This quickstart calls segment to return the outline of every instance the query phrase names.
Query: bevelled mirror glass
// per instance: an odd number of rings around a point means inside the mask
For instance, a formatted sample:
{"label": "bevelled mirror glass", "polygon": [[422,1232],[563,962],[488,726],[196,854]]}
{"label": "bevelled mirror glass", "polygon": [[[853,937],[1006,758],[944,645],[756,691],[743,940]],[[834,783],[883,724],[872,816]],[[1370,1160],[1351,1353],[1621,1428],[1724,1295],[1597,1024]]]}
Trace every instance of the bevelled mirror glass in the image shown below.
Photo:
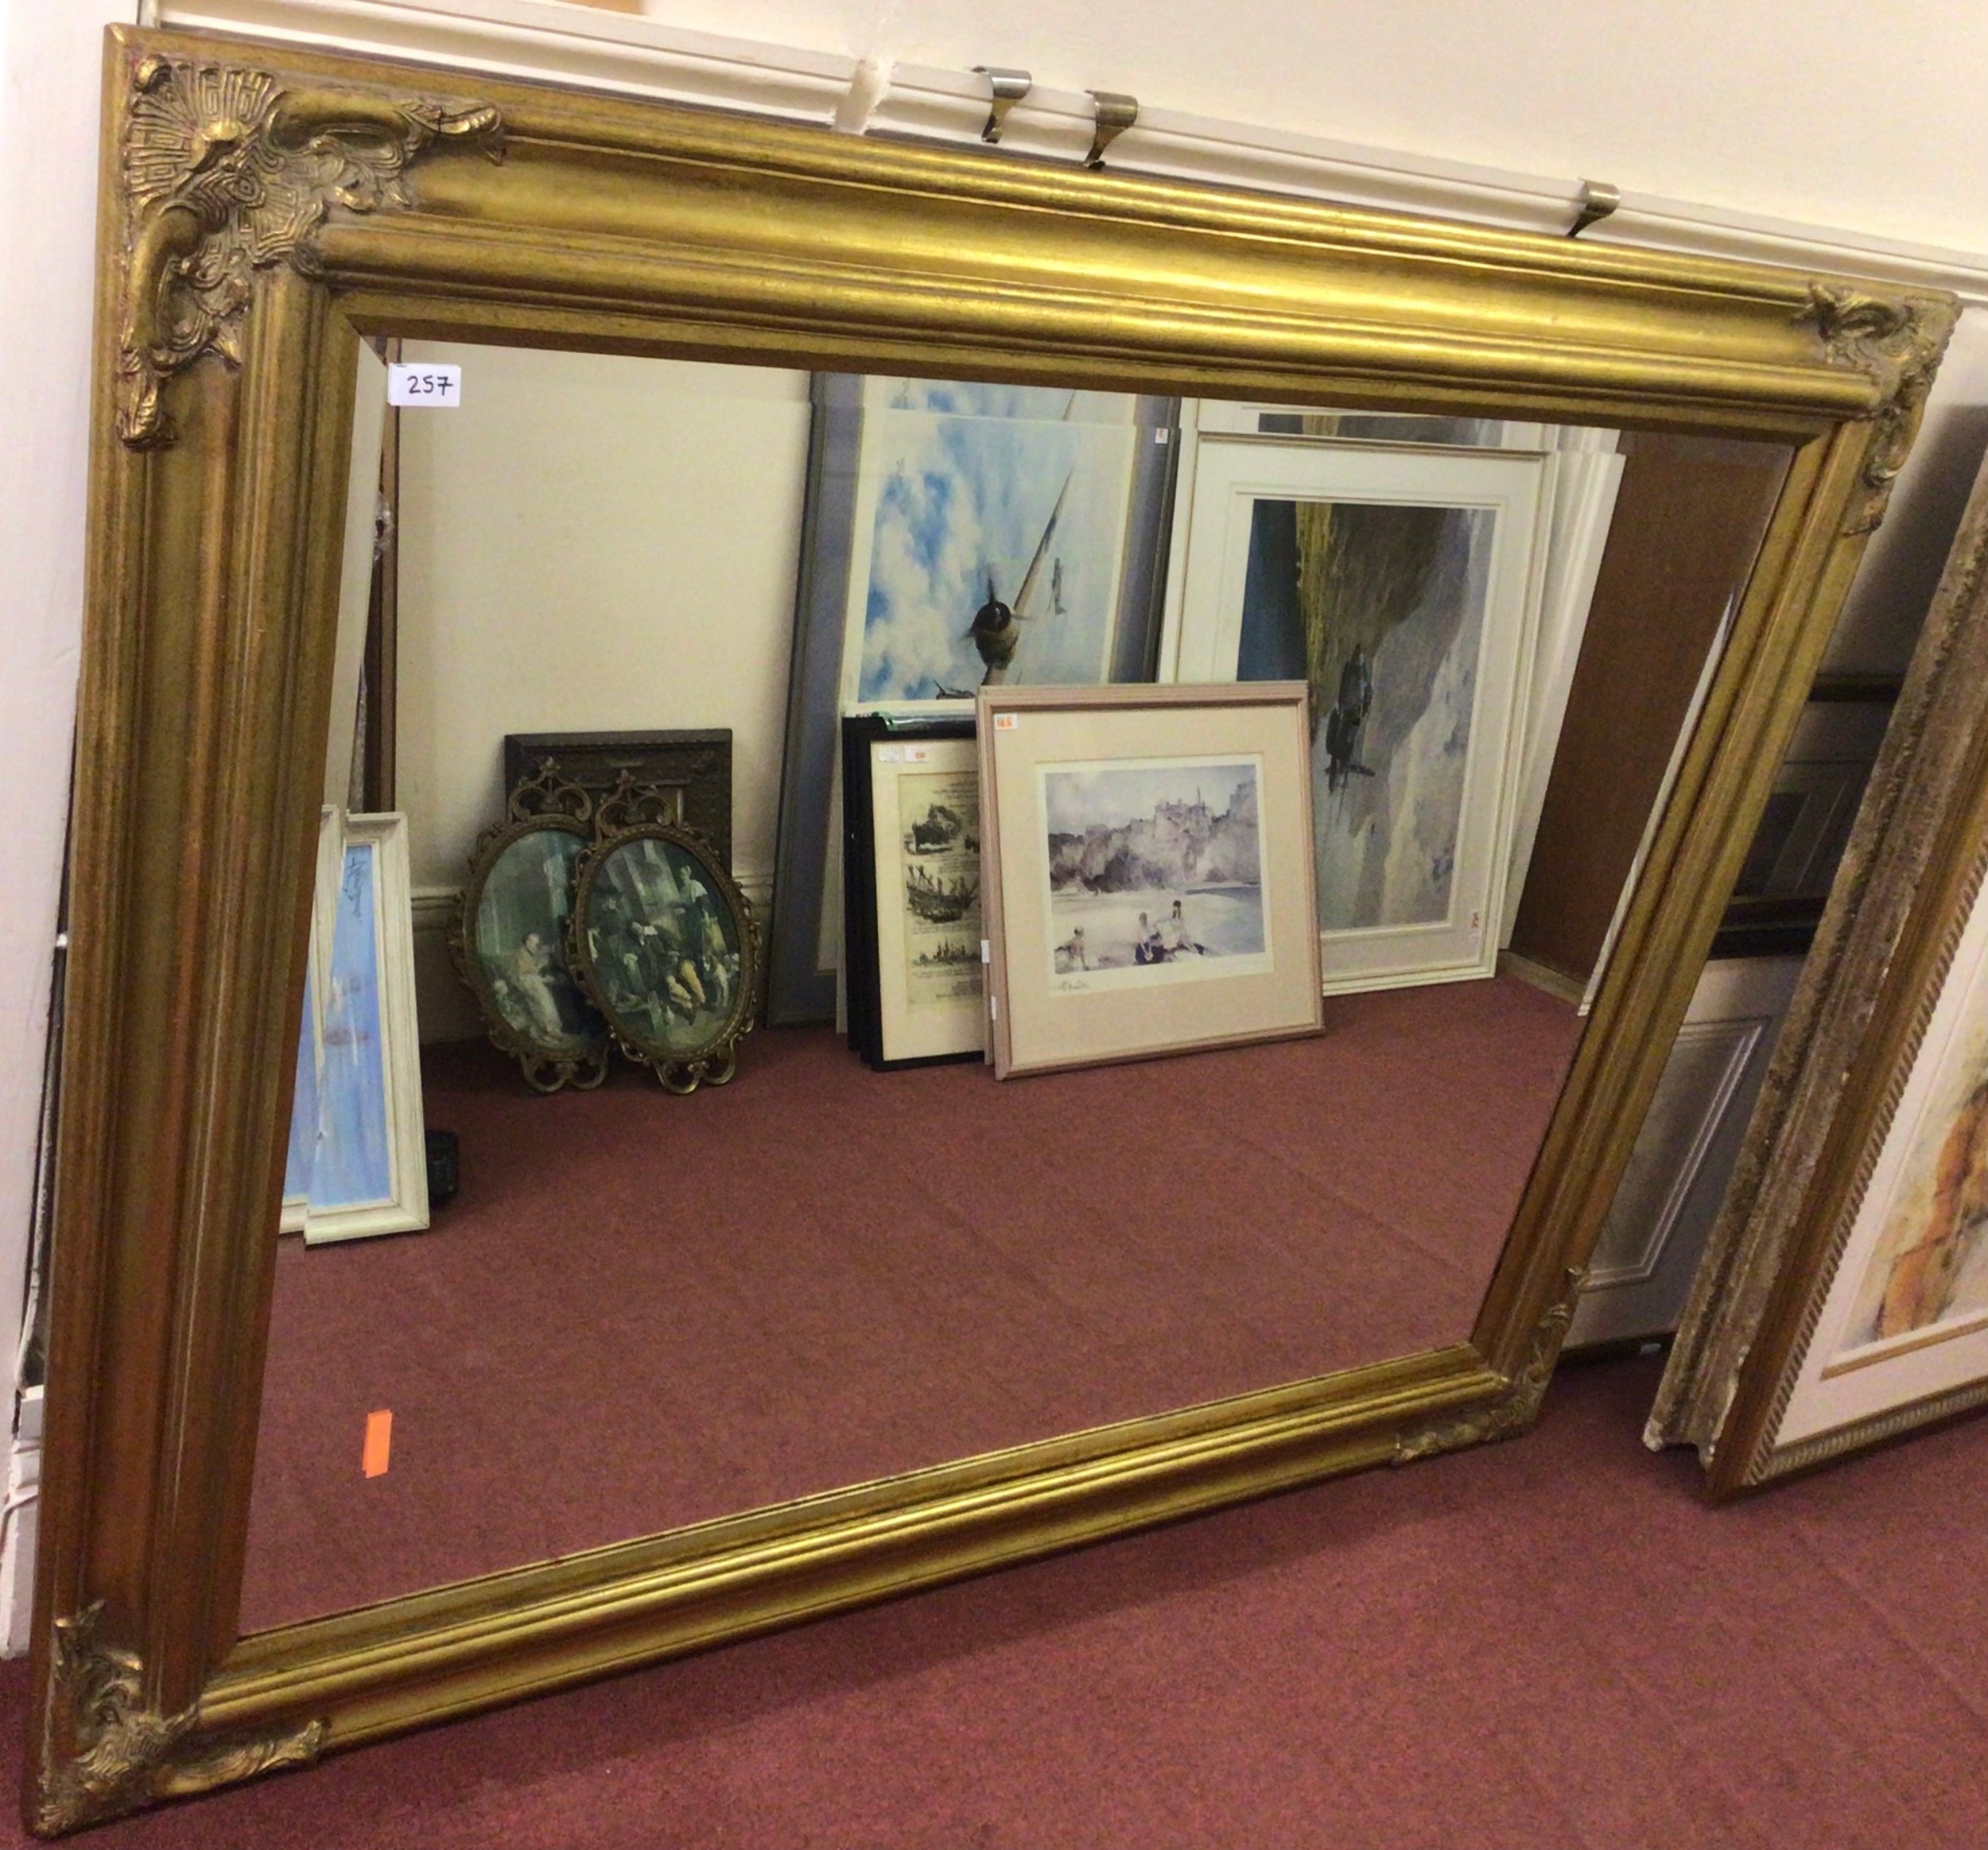
{"label": "bevelled mirror glass", "polygon": [[[494,1702],[1325,1476],[1520,1433],[1535,1417],[1592,1243],[1855,559],[1902,456],[1952,312],[1945,299],[924,149],[262,46],[122,30],[111,35],[96,464],[64,1080],[31,1815],[51,1832]],[[1000,1001],[1143,1022],[1147,1034],[1007,1078],[980,1057]],[[1310,985],[1295,1026],[1224,1037],[1221,996],[1279,967]]]}

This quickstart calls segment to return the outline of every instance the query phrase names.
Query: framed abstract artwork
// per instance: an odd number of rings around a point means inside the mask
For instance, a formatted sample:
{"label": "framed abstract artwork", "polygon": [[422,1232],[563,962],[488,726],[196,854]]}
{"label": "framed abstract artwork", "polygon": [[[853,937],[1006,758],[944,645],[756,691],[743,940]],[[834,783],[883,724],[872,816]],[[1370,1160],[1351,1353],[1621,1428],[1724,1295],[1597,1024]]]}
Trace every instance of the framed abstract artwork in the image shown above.
{"label": "framed abstract artwork", "polygon": [[316,1084],[317,1129],[311,1155],[305,1238],[308,1245],[422,1229],[429,1224],[426,1159],[414,988],[412,911],[406,818],[398,813],[344,816],[333,885],[317,899],[331,919],[318,1009],[321,1049]]}
{"label": "framed abstract artwork", "polygon": [[1521,786],[1527,704],[1543,584],[1552,458],[1544,454],[1228,436],[1203,429],[1197,444],[1190,510],[1175,553],[1178,581],[1163,646],[1163,675],[1186,683],[1302,678],[1309,688],[1312,734],[1312,851],[1325,990],[1330,994],[1494,975]]}
{"label": "framed abstract artwork", "polygon": [[1749,1142],[1710,1242],[1649,1425],[1650,1442],[1696,1444],[1718,1492],[1749,1488],[1988,1402],[1988,470],[1976,486],[1867,789],[1749,1133]]}
{"label": "framed abstract artwork", "polygon": [[845,374],[817,374],[782,788],[767,1006],[771,1022],[825,1018],[833,1014],[842,913],[837,726],[852,712],[942,714],[984,685],[1089,685],[1151,677],[1178,400],[1110,392]]}
{"label": "framed abstract artwork", "polygon": [[1311,786],[1305,684],[1267,683],[1128,688],[982,690],[978,710],[991,1057],[998,1077],[1310,1034],[1322,1022],[1318,941],[1310,870]]}
{"label": "framed abstract artwork", "polygon": [[979,775],[973,719],[967,715],[914,721],[874,713],[844,720],[845,952],[850,1046],[878,1069],[983,1057],[985,1045]]}

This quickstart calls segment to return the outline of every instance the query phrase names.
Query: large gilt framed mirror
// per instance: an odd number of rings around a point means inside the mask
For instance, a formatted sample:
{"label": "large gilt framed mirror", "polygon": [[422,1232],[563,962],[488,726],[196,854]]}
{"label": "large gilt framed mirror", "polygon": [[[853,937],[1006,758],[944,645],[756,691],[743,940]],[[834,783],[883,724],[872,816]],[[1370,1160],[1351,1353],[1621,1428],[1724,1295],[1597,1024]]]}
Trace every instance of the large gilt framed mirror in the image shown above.
{"label": "large gilt framed mirror", "polygon": [[[1361,214],[191,34],[115,31],[107,67],[88,619],[76,782],[28,1817],[52,1833],[480,1708],[1256,1495],[1523,1433],[1537,1410],[1606,1208],[1866,537],[1881,514],[1955,312],[1951,300],[1751,267]],[[442,1042],[424,1066],[430,1121],[463,1129],[464,1192],[424,1232],[326,1245],[284,1244],[282,1218],[328,758],[349,760],[354,574],[364,572],[382,397],[373,343],[461,367],[460,404],[400,431],[400,808],[419,896],[459,887],[477,829],[502,820],[502,734],[729,727],[736,872],[774,882],[775,948],[803,882],[810,516],[826,492],[825,381],[949,382],[1096,408],[1093,445],[1175,452],[1143,555],[1163,671],[1194,631],[1198,568],[1178,536],[1198,483],[1254,481],[1267,445],[1248,569],[1283,574],[1284,672],[1338,677],[1318,813],[1358,825],[1376,882],[1423,853],[1420,878],[1452,875],[1400,816],[1387,820],[1379,748],[1347,743],[1354,696],[1376,738],[1392,690],[1419,674],[1434,726],[1477,670],[1430,643],[1411,647],[1415,599],[1324,665],[1305,626],[1318,597],[1322,518],[1307,509],[1386,500],[1352,464],[1284,452],[1458,456],[1604,448],[1624,460],[1529,770],[1523,722],[1492,797],[1497,816],[1531,808],[1522,880],[1509,829],[1467,942],[1446,943],[1440,982],[1394,940],[1339,984],[1321,1036],[1171,1061],[997,1081],[973,1062],[872,1073],[825,1027],[774,1021],[740,1046],[736,1078],[670,1096],[639,1073],[543,1097],[487,1045]],[[599,711],[511,710],[491,692],[492,668],[643,696]],[[370,1412],[398,1407],[392,1469],[362,1476],[359,1432]],[[1027,579],[1013,542],[984,541],[963,570]],[[1045,608],[1087,595],[1073,538]],[[1499,672],[1512,688],[1546,653],[1524,640]],[[476,802],[437,795],[470,751]]]}

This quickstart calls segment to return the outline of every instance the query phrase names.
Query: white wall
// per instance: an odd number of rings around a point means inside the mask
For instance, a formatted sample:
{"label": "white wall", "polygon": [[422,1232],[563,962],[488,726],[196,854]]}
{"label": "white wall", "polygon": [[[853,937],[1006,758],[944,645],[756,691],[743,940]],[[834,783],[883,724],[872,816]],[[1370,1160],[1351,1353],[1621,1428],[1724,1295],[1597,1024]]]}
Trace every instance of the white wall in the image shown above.
{"label": "white wall", "polygon": [[1026,68],[1040,86],[1130,91],[1147,104],[1526,172],[1586,176],[1643,192],[1972,251],[1988,250],[1988,165],[1978,158],[1988,59],[1988,12],[1974,0],[1916,0],[1911,6],[1875,6],[1851,0],[1642,0],[1636,6],[1582,0],[1263,0],[1217,8],[1190,0],[1091,0],[1076,8],[1041,0],[645,0],[648,16],[720,34],[967,70],[980,64]]}
{"label": "white wall", "polygon": [[[771,875],[810,419],[806,374],[777,369],[410,341],[409,359],[452,359],[464,368],[460,409],[402,413],[397,805],[408,814],[417,921],[440,924],[433,899],[460,888],[477,836],[503,816],[502,741],[507,732],[728,727],[733,731],[733,866],[749,897],[763,898]],[[423,1037],[482,1033],[434,946],[422,945]]]}
{"label": "white wall", "polygon": [[96,105],[103,25],[131,12],[107,0],[17,0],[0,10],[0,196],[10,202],[10,254],[0,267],[0,354],[7,370],[4,441],[0,441],[0,778],[13,818],[6,906],[0,909],[0,1367],[9,1365],[16,1345],[32,1199],[33,1157],[67,805],[81,602],[96,156]]}

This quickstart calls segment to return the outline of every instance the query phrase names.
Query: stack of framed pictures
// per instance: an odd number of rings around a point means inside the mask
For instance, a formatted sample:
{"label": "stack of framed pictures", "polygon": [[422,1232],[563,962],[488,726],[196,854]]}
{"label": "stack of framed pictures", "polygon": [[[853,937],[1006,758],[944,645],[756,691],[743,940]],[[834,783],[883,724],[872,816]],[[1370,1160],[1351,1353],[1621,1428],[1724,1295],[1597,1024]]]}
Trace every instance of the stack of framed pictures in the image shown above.
{"label": "stack of framed pictures", "polygon": [[846,714],[887,712],[901,719],[969,714],[975,691],[987,685],[1085,685],[1151,678],[1179,401],[1105,391],[818,374],[782,777],[767,1013],[776,1026],[836,1015],[844,911],[839,727]]}
{"label": "stack of framed pictures", "polygon": [[308,1245],[422,1229],[429,1224],[427,1164],[414,995],[412,908],[405,817],[399,814],[353,815],[331,807],[323,812],[282,1228],[301,1231]]}
{"label": "stack of framed pictures", "polygon": [[611,1048],[654,1071],[666,1089],[681,1093],[728,1082],[736,1071],[736,1045],[755,1023],[759,964],[758,925],[716,846],[681,820],[686,793],[680,781],[642,785],[626,767],[599,802],[549,757],[511,791],[507,819],[488,829],[476,847],[449,941],[459,973],[476,998],[493,1044],[518,1062],[528,1085],[542,1092],[592,1089],[605,1079]]}

